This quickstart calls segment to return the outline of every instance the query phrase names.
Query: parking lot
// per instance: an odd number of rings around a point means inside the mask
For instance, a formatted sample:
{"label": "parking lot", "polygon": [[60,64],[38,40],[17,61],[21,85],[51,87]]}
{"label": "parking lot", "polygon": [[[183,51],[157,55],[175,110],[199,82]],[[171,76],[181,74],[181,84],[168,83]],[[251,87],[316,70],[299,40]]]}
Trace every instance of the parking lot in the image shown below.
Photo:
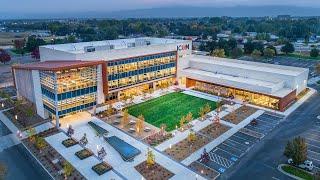
{"label": "parking lot", "polygon": [[[205,165],[221,173],[223,173],[230,168],[239,161],[240,158],[248,152],[252,146],[262,138],[275,127],[276,127],[279,122],[282,118],[271,115],[264,113],[256,119],[257,123],[254,125],[249,124],[216,147],[209,152],[209,161]],[[200,162],[200,160],[197,161]]]}
{"label": "parking lot", "polygon": [[317,119],[314,127],[303,134],[303,136],[306,140],[308,147],[308,160],[311,160],[313,163],[316,169],[320,170],[320,120],[318,119]]}
{"label": "parking lot", "polygon": [[[315,65],[319,63],[319,61],[315,60],[310,60],[300,59],[292,57],[287,57],[277,56],[279,57],[275,57],[272,59],[265,61],[264,62],[272,64],[277,64],[282,65],[299,67],[304,68],[309,68],[309,78],[312,78],[317,76],[316,72],[315,71]],[[256,61],[251,58],[246,57],[242,57],[241,60]],[[257,62],[261,62],[261,60],[257,60]]]}

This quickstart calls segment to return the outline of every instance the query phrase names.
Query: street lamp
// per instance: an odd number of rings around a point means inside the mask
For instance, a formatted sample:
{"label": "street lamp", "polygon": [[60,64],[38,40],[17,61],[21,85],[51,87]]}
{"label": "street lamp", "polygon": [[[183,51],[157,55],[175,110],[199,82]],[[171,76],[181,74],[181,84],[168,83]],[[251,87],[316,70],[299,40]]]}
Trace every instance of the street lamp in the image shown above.
{"label": "street lamp", "polygon": [[2,108],[4,108],[4,103],[1,104]]}
{"label": "street lamp", "polygon": [[15,120],[19,119],[18,118],[17,114],[16,116],[15,114]]}

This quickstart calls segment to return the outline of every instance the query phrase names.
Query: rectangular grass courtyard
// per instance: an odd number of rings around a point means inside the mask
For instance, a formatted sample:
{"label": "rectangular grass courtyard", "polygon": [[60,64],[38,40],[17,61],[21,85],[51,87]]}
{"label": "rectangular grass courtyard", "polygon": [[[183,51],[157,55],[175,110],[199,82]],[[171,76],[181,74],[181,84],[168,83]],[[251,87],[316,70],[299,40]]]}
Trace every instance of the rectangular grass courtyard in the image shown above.
{"label": "rectangular grass courtyard", "polygon": [[175,129],[177,124],[179,127],[179,122],[182,116],[186,116],[190,111],[193,115],[193,119],[199,118],[199,109],[208,103],[211,107],[212,110],[216,108],[216,102],[200,98],[182,93],[178,92],[174,92],[142,103],[131,106],[128,109],[129,114],[133,115],[133,116],[137,117],[142,114],[147,122],[157,127],[161,127],[161,124],[166,124],[166,130],[171,131]]}

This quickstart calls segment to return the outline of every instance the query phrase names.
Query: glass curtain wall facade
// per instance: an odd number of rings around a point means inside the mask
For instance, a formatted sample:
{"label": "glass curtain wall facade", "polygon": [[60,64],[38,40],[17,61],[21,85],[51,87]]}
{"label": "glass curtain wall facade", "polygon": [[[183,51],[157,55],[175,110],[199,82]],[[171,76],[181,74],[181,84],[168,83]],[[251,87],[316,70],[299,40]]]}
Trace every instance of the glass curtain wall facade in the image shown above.
{"label": "glass curtain wall facade", "polygon": [[176,52],[169,52],[165,53],[137,57],[107,62],[108,82],[109,91],[110,91],[126,87],[133,85],[150,81],[157,79],[168,77],[172,76],[176,74]]}
{"label": "glass curtain wall facade", "polygon": [[44,108],[54,115],[58,114],[59,117],[66,115],[70,113],[79,111],[86,108],[96,105],[97,79],[97,70],[96,66],[92,67],[84,67],[73,69],[57,71],[58,72],[44,71],[40,71],[40,79]]}
{"label": "glass curtain wall facade", "polygon": [[219,96],[231,98],[234,98],[249,102],[249,103],[277,110],[279,110],[279,105],[280,99],[266,95],[261,94],[247,91],[230,87],[226,87],[208,83],[196,81],[195,87],[195,91],[196,90],[212,94]]}

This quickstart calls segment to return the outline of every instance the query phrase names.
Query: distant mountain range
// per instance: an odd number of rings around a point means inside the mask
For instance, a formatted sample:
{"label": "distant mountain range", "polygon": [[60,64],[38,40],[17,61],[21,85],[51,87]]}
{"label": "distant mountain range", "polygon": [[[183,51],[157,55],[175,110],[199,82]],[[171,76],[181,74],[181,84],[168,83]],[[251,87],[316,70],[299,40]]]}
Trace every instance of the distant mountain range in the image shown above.
{"label": "distant mountain range", "polygon": [[180,6],[178,7],[167,7],[146,9],[128,10],[119,11],[111,12],[76,12],[72,13],[68,12],[60,13],[0,13],[0,18],[9,19],[39,19],[66,18],[116,18],[120,19],[125,18],[170,18],[209,17],[225,16],[236,17],[253,17],[274,16],[281,15],[304,16],[320,16],[320,8],[308,7],[284,6],[245,6],[223,7],[200,7]]}

